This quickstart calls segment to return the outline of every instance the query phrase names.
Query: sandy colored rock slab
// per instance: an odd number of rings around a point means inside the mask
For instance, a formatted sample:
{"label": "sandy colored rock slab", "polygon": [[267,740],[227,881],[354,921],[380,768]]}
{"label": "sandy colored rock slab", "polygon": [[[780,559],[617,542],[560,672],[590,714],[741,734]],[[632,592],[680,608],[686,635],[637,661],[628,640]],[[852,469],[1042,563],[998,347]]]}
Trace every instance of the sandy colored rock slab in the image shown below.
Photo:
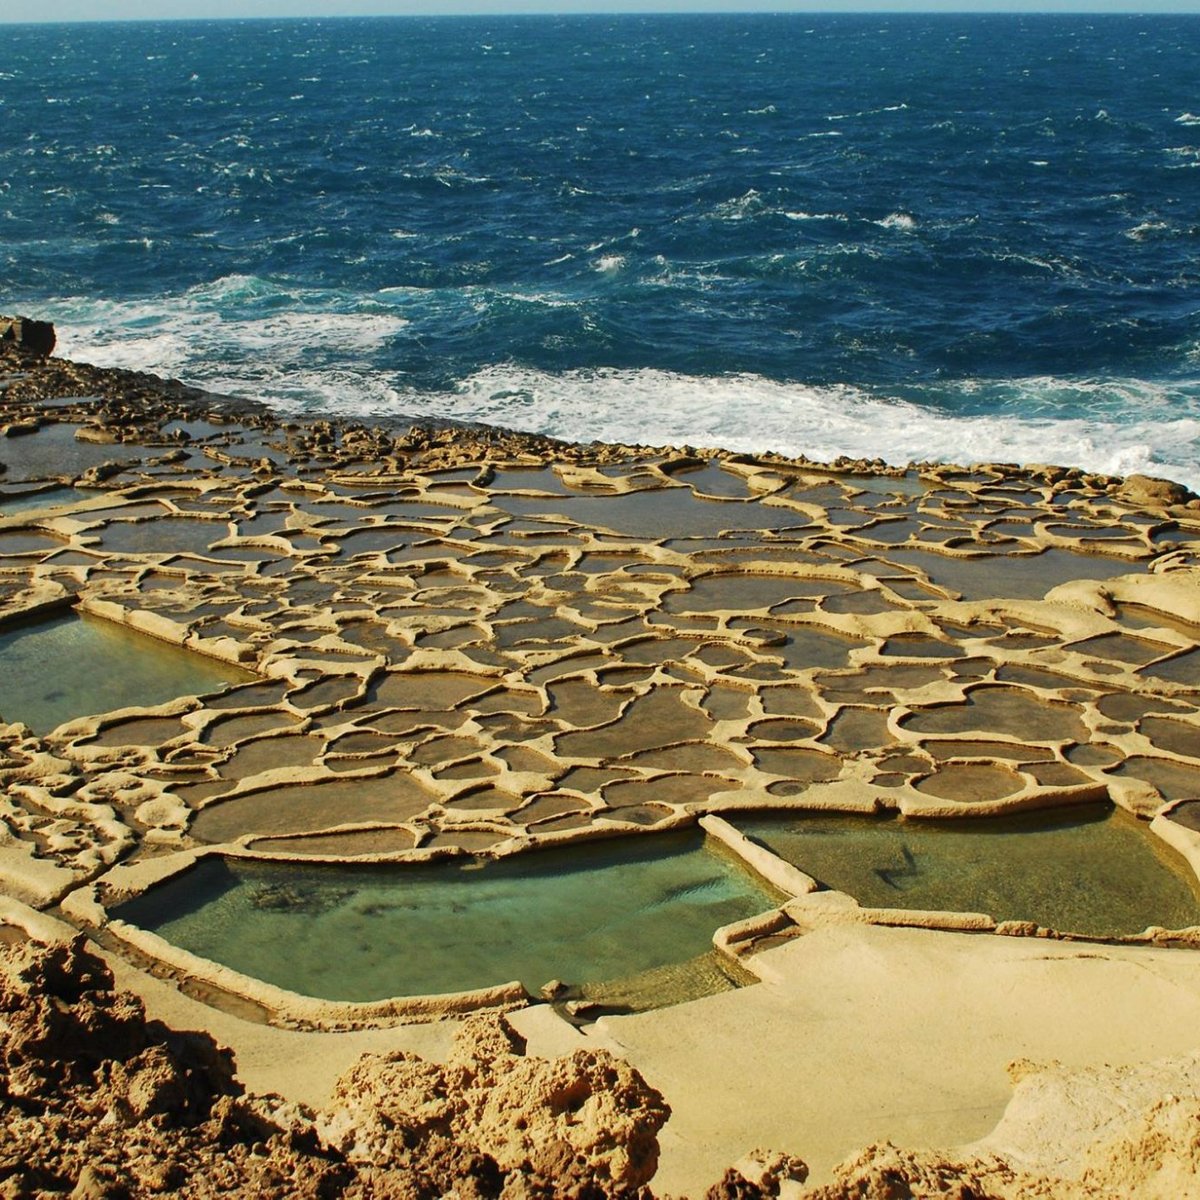
{"label": "sandy colored rock slab", "polygon": [[1051,941],[986,937],[855,925],[820,930],[759,956],[758,968],[770,977],[760,985],[646,1014],[601,1018],[592,1035],[623,1056],[666,1096],[674,1114],[662,1132],[662,1159],[655,1187],[663,1192],[693,1195],[707,1187],[736,1158],[762,1144],[798,1156],[812,1167],[814,1184],[828,1178],[833,1165],[865,1145],[886,1139],[911,1147],[957,1146],[984,1137],[1001,1117],[1012,1091],[1006,1067],[1015,1059],[1057,1060],[1070,1068],[1129,1063],[1192,1051],[1200,1008],[1200,959],[1187,953],[1141,948],[1083,946]]}

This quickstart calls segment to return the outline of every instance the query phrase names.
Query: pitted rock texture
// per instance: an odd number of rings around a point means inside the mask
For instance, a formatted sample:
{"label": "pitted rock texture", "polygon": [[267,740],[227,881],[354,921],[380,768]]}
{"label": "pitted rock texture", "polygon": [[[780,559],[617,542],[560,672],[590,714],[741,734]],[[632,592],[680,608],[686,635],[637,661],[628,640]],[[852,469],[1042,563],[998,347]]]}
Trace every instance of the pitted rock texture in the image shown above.
{"label": "pitted rock texture", "polygon": [[50,949],[31,943],[0,950],[0,1196],[134,1197],[165,1194],[198,1197],[226,1195],[431,1199],[435,1197],[638,1197],[657,1162],[657,1132],[669,1114],[659,1095],[630,1068],[600,1051],[555,1062],[523,1058],[498,1018],[468,1022],[445,1069],[414,1059],[365,1059],[338,1084],[332,1109],[318,1116],[276,1097],[247,1095],[236,1080],[232,1056],[205,1034],[179,1033],[147,1019],[139,999],[113,989],[112,973],[78,941]]}
{"label": "pitted rock texture", "polygon": [[269,1196],[338,1194],[354,1176],[332,1156],[322,1156],[283,1102],[244,1096],[235,1079],[231,1055],[203,1034],[181,1034],[147,1021],[139,999],[113,990],[112,975],[101,961],[86,950],[80,940],[48,950],[30,943],[1,952],[0,963],[0,1194],[13,1197],[72,1193],[79,1196],[212,1195],[237,1189]]}
{"label": "pitted rock texture", "polygon": [[474,1144],[506,1171],[528,1163],[566,1188],[582,1184],[620,1192],[633,1191],[650,1180],[658,1164],[658,1133],[670,1113],[662,1097],[630,1067],[604,1050],[580,1050],[551,1061],[523,1057],[523,1046],[498,1015],[478,1015],[467,1019],[456,1034],[454,1052],[443,1068],[411,1055],[365,1056],[336,1086],[331,1117],[319,1126],[323,1137],[351,1161],[385,1165],[413,1135]]}
{"label": "pitted rock texture", "polygon": [[998,1126],[979,1144],[956,1151],[914,1150],[884,1142],[867,1147],[838,1164],[827,1184],[804,1187],[807,1170],[801,1161],[759,1150],[736,1163],[708,1193],[708,1200],[922,1200],[937,1196],[964,1200],[1188,1200],[1200,1195],[1200,1060],[1194,1055],[1128,1067],[1071,1070],[1058,1064],[1041,1067],[1023,1061],[1009,1066],[1016,1089]]}

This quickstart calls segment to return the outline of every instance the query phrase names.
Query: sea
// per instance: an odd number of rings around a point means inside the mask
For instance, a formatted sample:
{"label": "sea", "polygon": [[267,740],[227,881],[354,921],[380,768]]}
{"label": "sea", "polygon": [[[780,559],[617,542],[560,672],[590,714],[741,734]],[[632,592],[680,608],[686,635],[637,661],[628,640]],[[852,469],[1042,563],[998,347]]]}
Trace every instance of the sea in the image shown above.
{"label": "sea", "polygon": [[64,356],[174,376],[217,392],[250,396],[285,414],[334,414],[366,421],[420,417],[481,421],[569,438],[908,461],[1056,462],[1114,474],[1149,472],[1200,488],[1200,16],[796,15],[597,15],[0,25],[0,310],[53,320]]}

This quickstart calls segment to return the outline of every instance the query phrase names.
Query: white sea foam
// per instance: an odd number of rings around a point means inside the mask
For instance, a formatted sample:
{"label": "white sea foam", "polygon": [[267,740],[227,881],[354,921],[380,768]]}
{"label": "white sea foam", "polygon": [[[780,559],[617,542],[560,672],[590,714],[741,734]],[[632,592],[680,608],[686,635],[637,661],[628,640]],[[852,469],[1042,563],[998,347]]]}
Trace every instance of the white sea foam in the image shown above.
{"label": "white sea foam", "polygon": [[[448,390],[432,392],[411,387],[399,371],[379,367],[382,352],[407,323],[396,309],[425,302],[421,289],[387,289],[350,312],[308,311],[316,298],[302,290],[289,297],[290,307],[261,314],[282,299],[276,287],[254,276],[230,276],[167,300],[132,302],[59,301],[46,314],[58,327],[60,353],[99,364],[170,374],[217,392],[250,396],[287,413],[335,413],[358,418],[425,416],[488,422],[580,441],[708,445],[748,452],[772,450],[826,461],[840,456],[880,458],[900,466],[913,460],[1055,462],[1113,474],[1139,472],[1172,478],[1200,491],[1200,379],[1169,386],[1135,379],[1098,380],[1037,377],[1006,381],[966,380],[954,386],[977,416],[954,411],[951,385],[942,384],[924,405],[853,387],[780,382],[755,375],[692,376],[651,369],[547,372],[500,364],[479,371]],[[559,298],[541,293],[511,293],[524,302],[556,303]]]}
{"label": "white sea foam", "polygon": [[1184,125],[1200,125],[1200,116],[1186,111],[1175,119],[1175,122]]}
{"label": "white sea foam", "polygon": [[898,212],[893,212],[885,218],[872,222],[882,228],[909,231],[915,229],[917,223],[915,218],[908,213]]}
{"label": "white sea foam", "polygon": [[1151,220],[1147,220],[1126,231],[1125,236],[1136,241],[1143,241],[1152,236],[1170,231],[1172,227],[1168,222]]}
{"label": "white sea foam", "polygon": [[[750,453],[771,450],[827,462],[840,456],[881,459],[897,465],[930,460],[967,463],[976,461],[1053,462],[1111,474],[1145,473],[1175,479],[1200,491],[1200,398],[1181,410],[1161,388],[1131,380],[1112,383],[1032,378],[1004,384],[1018,399],[985,415],[964,415],[879,396],[849,386],[817,386],[777,382],[753,375],[716,377],[688,376],[650,369],[547,372],[497,365],[472,375],[452,391],[424,393],[371,378],[364,387],[347,386],[347,380],[306,381],[323,391],[322,410],[357,416],[430,416],[491,423],[572,440],[712,446]],[[310,409],[313,402],[304,378],[288,377],[289,395],[273,394],[270,400],[291,413]],[[1092,409],[1096,415],[1062,418],[1037,414],[1039,396],[1073,396],[1075,412]],[[976,395],[995,384],[965,381],[961,389]],[[1057,406],[1048,402],[1041,407],[1047,414]]]}
{"label": "white sea foam", "polygon": [[[314,304],[328,297],[299,290],[281,295],[276,286],[254,276],[230,275],[171,299],[121,302],[67,299],[47,307],[47,314],[57,325],[60,353],[100,365],[178,375],[206,382],[219,364],[244,357],[259,363],[302,363],[305,350],[314,346],[345,348],[347,355],[373,352],[410,322],[395,312],[329,311]],[[286,299],[290,306],[262,315],[262,302]]]}
{"label": "white sea foam", "polygon": [[713,211],[713,215],[724,221],[741,221],[758,214],[764,211],[766,207],[759,192],[752,188],[740,196],[724,201],[716,205]]}
{"label": "white sea foam", "polygon": [[841,213],[832,213],[822,212],[812,213],[805,211],[785,211],[781,212],[785,218],[795,221],[833,220],[841,222],[849,221],[848,215]]}
{"label": "white sea foam", "polygon": [[825,120],[833,122],[866,117],[882,113],[902,111],[908,108],[907,103],[902,103],[870,109],[862,110],[850,113],[827,114]]}

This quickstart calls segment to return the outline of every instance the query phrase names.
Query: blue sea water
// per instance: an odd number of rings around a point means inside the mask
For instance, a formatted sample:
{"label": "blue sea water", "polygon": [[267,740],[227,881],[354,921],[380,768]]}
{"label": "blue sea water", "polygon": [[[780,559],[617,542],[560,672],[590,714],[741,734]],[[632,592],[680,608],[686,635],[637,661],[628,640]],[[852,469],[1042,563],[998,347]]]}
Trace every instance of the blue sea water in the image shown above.
{"label": "blue sea water", "polygon": [[286,412],[425,414],[483,420],[565,436],[883,458],[1063,462],[1116,473],[1149,470],[1200,487],[1200,17],[797,15],[330,19],[0,27],[0,308],[54,319],[65,355],[176,375],[211,389],[253,395]]}

